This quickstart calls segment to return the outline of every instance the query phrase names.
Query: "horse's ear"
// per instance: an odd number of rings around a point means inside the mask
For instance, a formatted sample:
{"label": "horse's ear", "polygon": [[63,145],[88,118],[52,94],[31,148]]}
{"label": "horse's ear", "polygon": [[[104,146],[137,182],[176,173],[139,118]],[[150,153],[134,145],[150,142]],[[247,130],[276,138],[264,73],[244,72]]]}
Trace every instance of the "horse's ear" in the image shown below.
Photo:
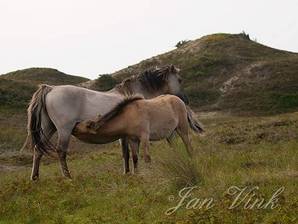
{"label": "horse's ear", "polygon": [[173,73],[179,73],[180,69],[176,68],[174,65],[171,65],[170,68],[170,72]]}

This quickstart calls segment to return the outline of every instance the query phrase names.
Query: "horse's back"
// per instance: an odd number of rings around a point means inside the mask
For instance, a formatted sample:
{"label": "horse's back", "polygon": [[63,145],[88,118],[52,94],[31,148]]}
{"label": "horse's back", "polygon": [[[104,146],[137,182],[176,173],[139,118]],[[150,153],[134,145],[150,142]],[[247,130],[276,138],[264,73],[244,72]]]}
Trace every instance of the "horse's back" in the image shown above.
{"label": "horse's back", "polygon": [[53,86],[52,92],[51,90],[46,97],[46,104],[48,113],[55,126],[72,126],[77,122],[86,119],[90,119],[94,117],[98,114],[103,114],[109,111],[115,104],[121,100],[120,97],[112,93],[99,92],[87,89],[80,87],[69,85],[63,85],[59,86]]}
{"label": "horse's back", "polygon": [[166,107],[170,106],[174,109],[178,109],[178,108],[183,110],[185,107],[185,103],[178,97],[174,95],[167,94],[165,95],[161,95],[154,98],[145,100],[148,104],[150,106],[159,105],[157,106]]}
{"label": "horse's back", "polygon": [[181,110],[184,104],[179,98],[173,95],[162,95],[160,96],[146,100],[140,100],[135,102],[136,106],[139,112],[139,116],[148,123],[149,127],[150,135],[150,140],[158,140],[167,137],[169,137],[176,128],[178,126],[181,115]]}

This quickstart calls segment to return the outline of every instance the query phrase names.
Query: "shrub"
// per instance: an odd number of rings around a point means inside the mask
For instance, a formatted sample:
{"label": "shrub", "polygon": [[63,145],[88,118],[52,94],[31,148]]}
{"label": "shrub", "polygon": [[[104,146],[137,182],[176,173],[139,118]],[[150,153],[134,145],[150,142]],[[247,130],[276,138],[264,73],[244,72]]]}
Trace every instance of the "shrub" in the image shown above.
{"label": "shrub", "polygon": [[97,78],[95,83],[96,89],[102,91],[106,91],[112,89],[117,83],[116,79],[114,79],[111,75],[103,74],[105,75],[100,75],[99,78]]}
{"label": "shrub", "polygon": [[250,40],[250,38],[249,34],[244,31],[241,31],[243,32],[239,34],[245,39]]}
{"label": "shrub", "polygon": [[183,46],[189,42],[189,40],[182,40],[178,42],[175,46],[177,48],[179,48]]}

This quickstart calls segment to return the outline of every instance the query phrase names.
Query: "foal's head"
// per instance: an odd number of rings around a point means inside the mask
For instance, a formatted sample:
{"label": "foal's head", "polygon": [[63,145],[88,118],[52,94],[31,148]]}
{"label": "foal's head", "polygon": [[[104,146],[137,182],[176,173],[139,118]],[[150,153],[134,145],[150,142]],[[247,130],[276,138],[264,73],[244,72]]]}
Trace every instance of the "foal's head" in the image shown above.
{"label": "foal's head", "polygon": [[[98,133],[96,131],[96,121],[92,120],[86,120],[82,121],[76,124],[74,131],[74,134],[80,135],[81,133],[82,135],[89,134],[94,134]],[[97,119],[100,119],[100,116],[98,115],[99,118]]]}

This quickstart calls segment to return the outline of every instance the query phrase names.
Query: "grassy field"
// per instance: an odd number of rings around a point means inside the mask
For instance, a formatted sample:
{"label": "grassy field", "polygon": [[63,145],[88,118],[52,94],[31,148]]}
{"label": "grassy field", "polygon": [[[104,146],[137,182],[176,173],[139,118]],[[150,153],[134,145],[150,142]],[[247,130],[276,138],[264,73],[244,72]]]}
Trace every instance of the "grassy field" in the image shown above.
{"label": "grassy field", "polygon": [[[16,126],[14,130],[1,128],[0,133],[1,138],[7,139],[6,151],[0,154],[0,223],[127,223],[246,223],[297,223],[298,205],[298,113],[293,113],[267,117],[238,117],[215,113],[198,114],[207,131],[205,136],[192,136],[195,153],[191,159],[186,156],[182,143],[177,138],[175,149],[171,149],[165,142],[155,142],[150,149],[153,160],[151,164],[145,164],[141,159],[139,173],[134,175],[123,175],[121,155],[118,143],[102,146],[94,146],[82,144],[72,139],[70,154],[68,158],[69,164],[73,177],[72,181],[62,178],[57,161],[50,158],[44,158],[41,168],[41,178],[37,183],[29,180],[31,164],[31,153],[20,154],[15,150],[20,147],[24,136],[23,127]],[[233,209],[228,209],[237,196],[228,194],[228,189],[233,186],[249,189],[259,187],[250,203],[256,199],[268,201],[277,190],[284,187],[284,191],[278,196],[278,208],[248,209],[243,208],[247,198],[240,205]],[[168,216],[165,212],[178,205],[181,199],[178,194],[180,190],[187,186],[197,186],[185,200],[181,207]],[[197,207],[193,207],[196,198],[201,200],[213,198],[214,206],[209,209]],[[20,129],[15,142],[13,133],[16,129]],[[1,126],[5,124],[3,120]]]}
{"label": "grassy field", "polygon": [[[55,69],[43,68],[31,68],[13,72],[0,76],[0,224],[9,223],[72,223],[164,223],[193,224],[202,223],[248,223],[266,223],[277,224],[298,223],[298,101],[297,88],[298,54],[274,49],[250,40],[247,34],[214,34],[180,44],[175,50],[156,56],[109,75],[102,75],[96,80],[91,80],[66,74]],[[192,108],[197,108],[198,116],[204,125],[207,133],[203,136],[191,136],[195,151],[192,158],[188,158],[179,138],[175,142],[175,149],[170,148],[165,142],[152,143],[150,150],[153,162],[147,165],[141,159],[139,173],[132,175],[123,175],[121,152],[118,142],[104,146],[84,144],[74,139],[71,140],[68,162],[73,176],[72,180],[63,179],[56,158],[43,158],[41,169],[41,178],[37,183],[29,180],[31,170],[32,156],[30,152],[18,152],[26,137],[26,109],[29,101],[38,84],[43,83],[54,85],[71,84],[106,91],[125,78],[139,73],[152,66],[162,66],[166,64],[173,64],[181,69],[182,85],[190,100]],[[236,205],[232,206],[237,197],[240,193]]]}

